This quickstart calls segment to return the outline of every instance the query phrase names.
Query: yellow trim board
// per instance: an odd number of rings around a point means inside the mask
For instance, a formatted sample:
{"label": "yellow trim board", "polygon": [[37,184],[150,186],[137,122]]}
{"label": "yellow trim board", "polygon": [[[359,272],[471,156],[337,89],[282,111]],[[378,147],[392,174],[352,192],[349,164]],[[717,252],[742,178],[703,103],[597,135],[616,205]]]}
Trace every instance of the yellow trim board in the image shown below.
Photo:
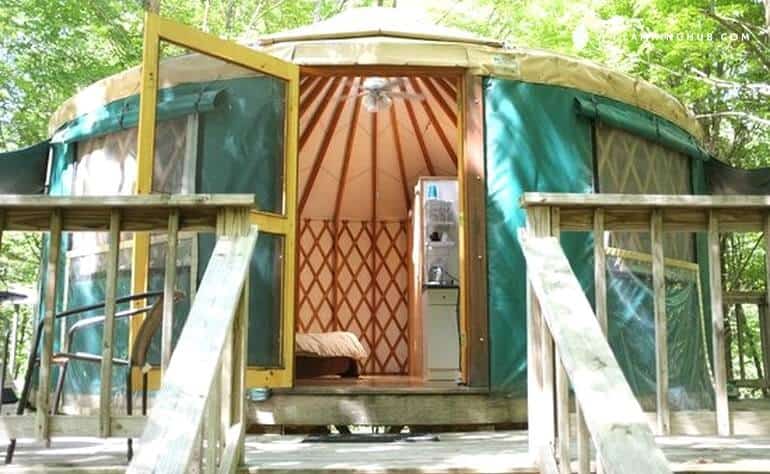
{"label": "yellow trim board", "polygon": [[[624,258],[628,258],[647,263],[652,263],[652,257],[650,254],[613,247],[607,247],[605,251],[607,255],[609,255]],[[682,260],[671,258],[664,258],[664,265],[671,267],[697,272],[700,270],[698,264]]]}
{"label": "yellow trim board", "polygon": [[274,57],[248,48],[235,42],[223,39],[148,12],[148,15],[154,16],[158,24],[158,30],[161,39],[180,46],[250,69],[289,81],[294,77],[294,70],[297,66]]}
{"label": "yellow trim board", "polygon": [[[284,236],[283,278],[282,283],[281,362],[282,368],[269,370],[249,369],[248,384],[254,386],[291,386],[293,382],[294,344],[294,319],[296,274],[297,166],[297,149],[299,94],[299,67],[290,63],[161,17],[155,13],[147,12],[145,16],[144,47],[141,72],[140,105],[137,152],[137,179],[136,194],[150,194],[152,189],[152,175],[155,150],[156,112],[158,94],[160,43],[164,41],[264,74],[286,80],[285,97],[286,108],[284,128],[285,141],[283,166],[284,192],[283,215],[254,211],[251,215],[251,221],[259,227],[260,231]],[[147,233],[135,233],[132,280],[132,291],[145,291],[147,285],[150,239]],[[132,340],[142,322],[135,318],[129,334]],[[135,382],[140,383],[141,377],[138,370],[131,376]],[[153,368],[149,373],[155,377]],[[156,383],[160,383],[159,374]]]}

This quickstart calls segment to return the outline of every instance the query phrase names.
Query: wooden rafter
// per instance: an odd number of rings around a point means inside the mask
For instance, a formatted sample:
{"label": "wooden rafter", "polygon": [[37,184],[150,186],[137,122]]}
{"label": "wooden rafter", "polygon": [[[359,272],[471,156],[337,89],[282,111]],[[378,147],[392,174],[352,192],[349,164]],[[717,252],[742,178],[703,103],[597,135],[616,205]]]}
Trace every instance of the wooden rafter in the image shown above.
{"label": "wooden rafter", "polygon": [[410,205],[410,198],[406,174],[405,167],[405,163],[398,128],[398,123],[395,111],[395,107],[391,106],[389,111],[395,149],[398,162],[405,202],[407,213]]}
{"label": "wooden rafter", "polygon": [[[431,107],[428,100],[422,100],[421,103],[425,112],[439,137],[440,140],[454,165],[457,166],[457,155],[454,147],[447,137],[441,125]],[[415,92],[420,95],[424,95],[422,89],[414,78],[408,78],[408,80]]]}
{"label": "wooden rafter", "polygon": [[453,102],[457,102],[456,80],[454,83],[447,79],[448,78],[435,78],[436,83],[449,95]]}
{"label": "wooden rafter", "polygon": [[[341,174],[335,201],[334,214],[334,222],[338,223],[342,200],[344,193],[347,176],[351,159],[352,149],[357,128],[358,117],[361,108],[362,96],[355,99],[354,107],[348,129],[345,146]],[[359,84],[361,79],[358,77]]]}
{"label": "wooden rafter", "polygon": [[351,81],[347,78],[342,78],[340,90],[334,100],[335,104],[329,123],[320,145],[309,176],[301,197],[298,208],[299,215],[301,216],[321,167],[326,156],[327,151],[346,101],[339,99],[349,93],[351,86]]}
{"label": "wooden rafter", "polygon": [[372,205],[372,224],[376,223],[377,219],[377,140],[377,119],[378,113],[370,113],[371,117],[371,149],[372,167],[371,171],[372,175],[371,177],[372,185],[372,197],[371,201]]}
{"label": "wooden rafter", "polygon": [[447,103],[444,97],[438,89],[434,82],[433,78],[422,77],[418,79],[425,85],[440,107],[452,124],[456,126],[457,124],[457,115],[455,109]]}
{"label": "wooden rafter", "polygon": [[311,115],[301,133],[298,144],[300,151],[304,147],[316,126],[320,118],[323,114],[329,104],[333,102],[338,105],[341,103],[342,91],[346,82],[346,77],[339,81],[333,81],[326,91],[322,100]]}
{"label": "wooden rafter", "polygon": [[466,71],[466,68],[456,67],[428,66],[393,66],[371,65],[335,65],[333,66],[300,66],[300,71],[303,76],[336,76],[345,75],[349,76],[358,75],[365,77],[401,77],[428,76],[450,78],[454,80]]}
{"label": "wooden rafter", "polygon": [[307,86],[307,93],[302,98],[300,102],[300,115],[303,116],[307,113],[321,92],[332,79],[327,77],[323,78],[315,78],[319,80]]}
{"label": "wooden rafter", "polygon": [[313,83],[317,81],[313,80],[318,78],[318,76],[303,76],[300,81],[301,95],[303,95],[312,84]]}
{"label": "wooden rafter", "polygon": [[[411,103],[409,100],[404,100],[403,103],[406,108],[408,117],[413,128],[416,139],[420,148],[427,168],[430,175],[435,176],[435,169],[430,158],[427,147],[424,140],[423,134],[419,127],[415,113]],[[399,79],[399,84],[404,93],[406,89],[403,79]]]}

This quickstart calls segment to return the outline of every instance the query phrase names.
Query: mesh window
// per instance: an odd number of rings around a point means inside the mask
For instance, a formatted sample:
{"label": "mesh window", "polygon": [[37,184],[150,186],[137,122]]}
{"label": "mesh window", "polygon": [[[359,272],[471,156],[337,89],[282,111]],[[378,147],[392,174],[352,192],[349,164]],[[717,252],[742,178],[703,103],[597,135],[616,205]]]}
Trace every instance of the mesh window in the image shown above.
{"label": "mesh window", "polygon": [[[598,178],[598,191],[604,193],[643,194],[691,194],[691,176],[689,158],[653,142],[621,130],[597,122],[595,126],[596,136],[596,154]],[[687,234],[667,234],[664,243],[664,252],[666,257],[687,261],[694,261],[694,242],[692,236]],[[609,246],[637,252],[650,253],[649,233],[611,232]]]}

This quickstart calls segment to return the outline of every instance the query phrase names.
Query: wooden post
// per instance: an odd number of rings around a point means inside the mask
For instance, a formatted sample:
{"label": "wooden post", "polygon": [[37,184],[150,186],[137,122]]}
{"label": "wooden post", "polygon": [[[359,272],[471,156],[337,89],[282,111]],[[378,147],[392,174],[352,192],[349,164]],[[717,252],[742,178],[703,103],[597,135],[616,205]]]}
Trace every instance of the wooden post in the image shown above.
{"label": "wooden post", "polygon": [[105,288],[105,304],[102,343],[101,375],[99,414],[99,434],[103,437],[109,437],[111,426],[112,371],[115,314],[116,310],[117,283],[120,243],[120,227],[121,215],[119,209],[111,209],[110,214],[109,245],[107,260],[107,266]]}
{"label": "wooden post", "polygon": [[730,306],[726,304],[723,307],[723,312],[725,319],[725,344],[727,353],[726,356],[726,377],[728,382],[734,380],[734,370],[732,358],[732,330],[730,320]]}
{"label": "wooden post", "polygon": [[720,436],[731,435],[729,407],[727,395],[725,329],[723,307],[723,297],[721,271],[721,258],[719,234],[719,218],[713,209],[709,211],[708,230],[709,274],[710,296],[712,319],[713,363],[716,409],[717,431]]}
{"label": "wooden post", "polygon": [[49,436],[49,423],[51,360],[53,349],[53,331],[56,306],[56,294],[61,241],[62,223],[61,210],[57,208],[51,211],[49,233],[49,246],[45,292],[43,301],[45,308],[42,337],[42,343],[40,359],[39,380],[37,393],[36,430],[38,440],[47,440]]}
{"label": "wooden post", "polygon": [[569,380],[558,351],[556,351],[556,368],[557,420],[558,448],[559,470],[561,474],[571,474],[570,461],[570,441],[569,412]]}
{"label": "wooden post", "polygon": [[233,409],[233,425],[239,425],[242,429],[238,441],[238,455],[241,463],[245,461],[245,451],[242,445],[247,423],[246,416],[246,375],[248,363],[248,330],[249,308],[248,300],[249,296],[249,276],[245,280],[244,287],[239,304],[238,311],[234,324],[233,337],[234,344],[233,369],[233,387],[232,391],[234,404]]}
{"label": "wooden post", "polygon": [[[232,328],[228,336],[221,361],[220,402],[220,429],[219,438],[221,442],[225,442],[225,435],[232,425],[243,421],[245,405],[244,401],[245,393],[246,351],[247,322],[248,316],[248,276],[244,282],[243,289]],[[226,209],[220,215],[217,226],[217,234],[221,236],[238,236],[247,234],[249,230],[249,212],[241,209]],[[245,422],[240,425],[245,427]]]}
{"label": "wooden post", "polygon": [[[734,309],[733,311],[735,319],[736,335],[737,340],[739,371],[739,379],[743,382],[746,378],[744,348],[744,327],[742,315],[742,307],[740,303],[731,305]],[[730,324],[730,315],[728,311],[724,311],[726,331]],[[726,345],[726,360],[732,358],[731,346]]]}
{"label": "wooden post", "polygon": [[172,339],[174,312],[175,291],[176,287],[177,271],[178,232],[179,226],[179,209],[174,209],[170,211],[168,222],[167,243],[164,282],[163,309],[161,335],[161,376],[165,373],[171,358],[172,350]]}
{"label": "wooden post", "polygon": [[595,292],[595,313],[603,332],[606,337],[608,330],[607,300],[606,277],[606,251],[604,245],[604,210],[600,208],[594,209],[593,222],[594,246],[594,270]]}
{"label": "wooden post", "polygon": [[[558,443],[558,451],[557,451],[559,462],[558,467],[561,474],[570,474],[570,452],[569,401],[569,380],[563,365],[560,354],[556,350],[555,355],[556,395],[556,424]],[[559,239],[560,235],[560,212],[559,208],[551,208],[551,235]],[[549,330],[546,327],[545,332]]]}
{"label": "wooden post", "polygon": [[[605,338],[608,334],[608,320],[606,274],[606,252],[604,240],[605,235],[604,212],[603,208],[596,208],[593,212],[594,258],[594,284],[595,288],[594,299],[594,308],[595,314]],[[585,421],[582,407],[576,402],[576,409],[578,421],[577,442],[578,447],[579,469],[590,470],[590,453],[591,439]],[[597,473],[602,474],[603,468],[597,454],[596,465]]]}
{"label": "wooden post", "polygon": [[460,114],[464,126],[458,129],[462,137],[463,149],[460,162],[464,165],[458,176],[462,179],[460,184],[465,190],[464,196],[465,200],[463,233],[465,253],[465,277],[462,281],[467,293],[464,310],[467,315],[469,348],[468,383],[472,386],[485,387],[489,385],[489,362],[487,290],[486,221],[486,176],[484,154],[484,109],[482,77],[466,74],[461,82],[464,86],[464,94],[459,94],[458,100],[464,101],[464,112]]}
{"label": "wooden post", "polygon": [[0,210],[0,250],[2,247],[2,241],[3,233],[5,226],[5,211],[1,209]]}
{"label": "wooden post", "polygon": [[760,340],[762,357],[763,379],[764,393],[767,394],[770,387],[770,331],[769,333],[770,326],[768,325],[767,312],[768,305],[766,303],[758,305],[758,311],[760,335]]}
{"label": "wooden post", "polygon": [[[543,320],[540,305],[535,296],[531,284],[527,285],[527,306],[528,310],[527,325],[527,373],[528,381],[527,390],[529,453],[532,460],[539,463],[540,448],[554,441],[553,393],[547,394],[545,388],[543,361],[542,354],[544,350]],[[550,234],[550,209],[546,207],[532,207],[527,210],[527,225],[532,235],[545,236]]]}
{"label": "wooden post", "polygon": [[657,432],[661,435],[670,435],[670,416],[668,400],[668,390],[669,386],[668,375],[667,317],[666,306],[665,266],[663,240],[663,216],[661,208],[652,209],[650,228],[652,256],[652,277],[655,335],[656,365]]}
{"label": "wooden post", "polygon": [[218,445],[220,436],[221,390],[220,378],[215,376],[206,410],[205,429],[206,433],[205,470],[205,474],[213,474],[217,472],[218,456]]}
{"label": "wooden post", "polygon": [[575,399],[577,426],[577,443],[578,465],[578,474],[590,474],[590,448],[590,438],[583,414],[578,401]]}
{"label": "wooden post", "polygon": [[[764,229],[765,249],[766,253],[765,258],[766,273],[765,294],[765,304],[759,307],[759,315],[760,319],[759,323],[764,367],[763,367],[766,384],[770,384],[770,319],[768,313],[768,308],[770,308],[770,214],[766,214],[764,221]],[[770,385],[766,385],[766,393],[770,390]]]}

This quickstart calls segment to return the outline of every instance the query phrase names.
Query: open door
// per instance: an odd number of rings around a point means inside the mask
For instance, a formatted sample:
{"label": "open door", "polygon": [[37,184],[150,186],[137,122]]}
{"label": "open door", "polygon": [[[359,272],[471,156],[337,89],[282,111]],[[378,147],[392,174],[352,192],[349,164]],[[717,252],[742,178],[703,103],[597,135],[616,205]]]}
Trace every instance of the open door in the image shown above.
{"label": "open door", "polygon": [[[272,115],[274,122],[262,127],[271,133],[259,136],[278,143],[272,165],[261,171],[259,182],[247,184],[252,189],[270,188],[271,197],[265,200],[256,195],[256,209],[252,214],[252,222],[259,227],[260,237],[257,247],[269,241],[272,248],[263,252],[255,251],[257,261],[252,260],[252,276],[255,267],[267,268],[272,286],[262,288],[273,301],[270,306],[276,315],[264,332],[270,339],[271,356],[263,363],[250,361],[247,379],[248,387],[287,387],[293,384],[294,336],[294,312],[297,187],[297,151],[299,68],[295,65],[163,18],[156,14],[148,12],[145,19],[144,46],[137,153],[137,194],[149,194],[153,188],[153,173],[158,174],[154,165],[158,91],[167,85],[160,68],[161,45],[171,45],[171,54],[179,55],[179,49],[190,50],[211,58],[212,62],[256,73],[271,83],[269,87],[258,88],[263,96],[273,94],[275,107],[282,109]],[[135,292],[145,291],[148,285],[148,263],[150,239],[146,233],[135,233],[131,288]],[[235,146],[230,151],[230,159],[214,166],[235,167],[265,158],[256,151],[259,147],[244,148]],[[256,315],[267,305],[260,306],[260,295],[254,295],[252,287],[250,299],[257,301],[250,308],[250,322],[255,322]],[[196,192],[245,192],[240,188],[233,189],[228,185],[214,191],[196,186]],[[229,127],[243,126],[243,122],[222,120],[219,125],[226,135]],[[251,115],[251,126],[263,117],[259,112]],[[199,174],[212,173],[198,165]],[[198,175],[198,184],[206,177]],[[258,262],[261,257],[270,262]],[[240,133],[248,133],[250,129],[246,128]],[[249,344],[251,356],[253,344]]]}

